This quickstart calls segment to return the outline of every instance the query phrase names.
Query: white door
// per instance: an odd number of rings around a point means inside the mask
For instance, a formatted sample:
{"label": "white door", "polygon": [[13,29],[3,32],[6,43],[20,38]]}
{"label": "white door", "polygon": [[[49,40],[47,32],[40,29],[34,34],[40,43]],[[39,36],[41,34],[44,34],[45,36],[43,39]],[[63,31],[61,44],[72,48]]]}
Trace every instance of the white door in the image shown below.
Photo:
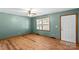
{"label": "white door", "polygon": [[71,42],[76,43],[76,15],[67,15],[65,16],[61,16],[61,40],[67,41]]}

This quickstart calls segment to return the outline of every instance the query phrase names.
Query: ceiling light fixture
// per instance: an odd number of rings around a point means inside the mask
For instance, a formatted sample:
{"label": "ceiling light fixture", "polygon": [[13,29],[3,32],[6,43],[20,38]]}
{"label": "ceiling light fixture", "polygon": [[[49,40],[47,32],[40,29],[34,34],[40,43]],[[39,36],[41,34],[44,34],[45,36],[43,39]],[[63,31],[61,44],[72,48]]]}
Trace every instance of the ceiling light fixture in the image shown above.
{"label": "ceiling light fixture", "polygon": [[37,9],[33,8],[23,8],[27,13],[26,12],[27,16],[33,16],[37,15],[37,11],[38,13]]}
{"label": "ceiling light fixture", "polygon": [[37,11],[35,9],[31,8],[28,10],[28,16],[33,16],[37,15]]}

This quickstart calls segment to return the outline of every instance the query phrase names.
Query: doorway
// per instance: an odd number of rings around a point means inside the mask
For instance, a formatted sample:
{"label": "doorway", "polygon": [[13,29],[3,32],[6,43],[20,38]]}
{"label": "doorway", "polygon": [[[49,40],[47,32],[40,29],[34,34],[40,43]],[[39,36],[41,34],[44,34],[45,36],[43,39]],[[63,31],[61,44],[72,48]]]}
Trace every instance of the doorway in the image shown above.
{"label": "doorway", "polygon": [[78,36],[78,19],[76,14],[71,14],[73,15],[65,15],[61,16],[61,21],[60,19],[61,23],[60,21],[61,27],[60,25],[61,29],[61,40],[75,43],[78,43],[78,38],[77,40]]}

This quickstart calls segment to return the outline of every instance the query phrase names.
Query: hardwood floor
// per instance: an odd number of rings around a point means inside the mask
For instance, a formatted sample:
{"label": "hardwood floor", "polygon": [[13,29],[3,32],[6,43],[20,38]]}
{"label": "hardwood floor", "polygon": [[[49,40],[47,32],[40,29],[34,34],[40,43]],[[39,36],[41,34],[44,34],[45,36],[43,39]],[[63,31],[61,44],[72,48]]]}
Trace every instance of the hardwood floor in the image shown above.
{"label": "hardwood floor", "polygon": [[7,38],[4,40],[0,40],[0,50],[79,50],[79,45],[77,44],[67,42],[59,40],[52,38],[44,36],[33,34],[30,34],[26,35],[18,36]]}

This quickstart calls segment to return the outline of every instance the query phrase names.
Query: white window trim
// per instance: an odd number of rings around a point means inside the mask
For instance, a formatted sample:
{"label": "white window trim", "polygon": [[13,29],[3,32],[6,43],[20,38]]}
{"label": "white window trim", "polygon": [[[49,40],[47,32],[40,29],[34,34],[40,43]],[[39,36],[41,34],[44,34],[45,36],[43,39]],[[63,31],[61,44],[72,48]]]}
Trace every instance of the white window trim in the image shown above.
{"label": "white window trim", "polygon": [[[50,18],[48,17],[42,17],[44,18],[36,19],[36,28],[37,30],[46,31],[50,31]],[[37,20],[41,20],[42,24],[38,24],[42,27],[39,27],[39,29],[37,29]],[[47,22],[48,20],[48,22],[49,23],[45,24],[43,22],[45,18],[48,18]],[[44,25],[48,25],[48,29],[47,30],[43,29]],[[40,28],[41,28],[41,29],[40,30]]]}

